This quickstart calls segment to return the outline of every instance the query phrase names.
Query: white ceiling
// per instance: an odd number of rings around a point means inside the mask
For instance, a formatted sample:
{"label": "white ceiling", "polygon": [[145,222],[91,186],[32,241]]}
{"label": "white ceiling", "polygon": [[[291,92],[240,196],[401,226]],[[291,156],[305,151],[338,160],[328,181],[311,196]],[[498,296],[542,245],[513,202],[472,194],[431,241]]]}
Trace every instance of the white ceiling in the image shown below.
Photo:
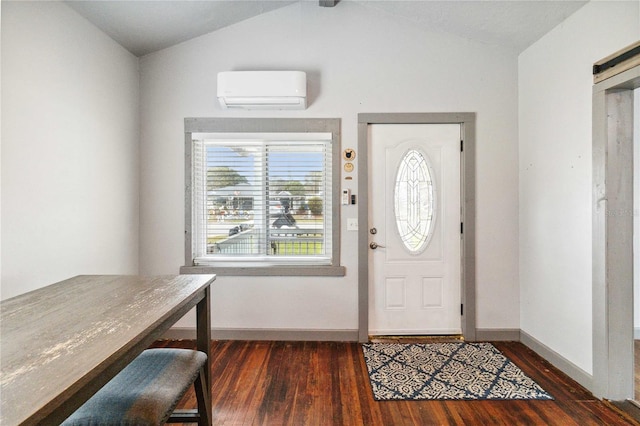
{"label": "white ceiling", "polygon": [[[140,56],[165,48],[250,18],[299,1],[313,1],[317,4],[319,0],[214,0],[202,1],[180,0],[155,1],[137,0],[122,1],[108,0],[66,1],[72,8],[94,24],[135,55]],[[519,52],[526,48],[585,4],[586,0],[470,0],[341,0],[355,2],[365,7],[374,8],[425,27],[451,33],[481,42],[511,48]],[[334,8],[341,8],[340,1]]]}

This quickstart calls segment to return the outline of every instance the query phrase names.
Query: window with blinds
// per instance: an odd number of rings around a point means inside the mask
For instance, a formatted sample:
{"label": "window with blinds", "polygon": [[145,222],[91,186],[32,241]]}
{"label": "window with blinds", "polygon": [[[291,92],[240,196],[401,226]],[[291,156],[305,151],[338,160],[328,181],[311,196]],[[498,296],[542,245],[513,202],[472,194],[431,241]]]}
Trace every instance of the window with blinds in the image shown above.
{"label": "window with blinds", "polygon": [[225,263],[263,264],[331,265],[333,250],[332,220],[333,204],[332,133],[232,133],[192,133],[192,245],[194,266]]}

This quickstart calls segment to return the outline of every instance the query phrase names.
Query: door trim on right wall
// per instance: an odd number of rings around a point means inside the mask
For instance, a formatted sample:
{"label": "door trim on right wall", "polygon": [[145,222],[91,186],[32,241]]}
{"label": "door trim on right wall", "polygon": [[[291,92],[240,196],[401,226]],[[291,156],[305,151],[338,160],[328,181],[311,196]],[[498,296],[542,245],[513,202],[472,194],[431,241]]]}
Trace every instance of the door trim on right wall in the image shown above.
{"label": "door trim on right wall", "polygon": [[461,153],[461,204],[464,227],[461,248],[461,272],[463,313],[461,320],[463,336],[466,341],[476,341],[476,292],[475,223],[475,166],[476,113],[359,113],[358,118],[358,189],[359,197],[358,215],[360,223],[358,234],[358,341],[367,343],[369,336],[369,247],[368,225],[368,209],[369,205],[368,134],[368,126],[372,124],[460,124],[464,148]]}
{"label": "door trim on right wall", "polygon": [[634,89],[640,87],[640,65],[629,70],[594,85],[593,90],[593,164],[592,229],[593,233],[592,260],[592,278],[593,328],[592,332],[593,362],[593,392],[595,396],[612,400],[634,399],[633,300],[633,107]]}

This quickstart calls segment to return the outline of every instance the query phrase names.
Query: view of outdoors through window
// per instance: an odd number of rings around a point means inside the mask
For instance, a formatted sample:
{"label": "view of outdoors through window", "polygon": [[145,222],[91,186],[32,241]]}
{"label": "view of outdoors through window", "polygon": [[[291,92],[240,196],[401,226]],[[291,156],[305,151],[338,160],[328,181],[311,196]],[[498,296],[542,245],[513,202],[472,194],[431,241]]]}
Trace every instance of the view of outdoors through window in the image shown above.
{"label": "view of outdoors through window", "polygon": [[326,257],[330,255],[330,238],[331,198],[331,145],[329,141],[247,141],[209,140],[204,143],[204,164],[202,174],[204,193],[206,256],[215,257],[228,255],[256,257]]}

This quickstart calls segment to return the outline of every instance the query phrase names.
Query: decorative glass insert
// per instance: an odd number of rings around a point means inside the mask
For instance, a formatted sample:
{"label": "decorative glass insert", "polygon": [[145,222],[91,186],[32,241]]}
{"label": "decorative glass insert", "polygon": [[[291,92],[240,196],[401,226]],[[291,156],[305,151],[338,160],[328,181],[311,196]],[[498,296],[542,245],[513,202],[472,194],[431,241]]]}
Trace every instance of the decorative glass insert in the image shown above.
{"label": "decorative glass insert", "polygon": [[427,247],[434,230],[436,206],[436,191],[434,185],[434,181],[426,155],[415,149],[410,149],[401,160],[396,174],[394,194],[394,214],[399,235],[407,250],[412,254],[419,254]]}

